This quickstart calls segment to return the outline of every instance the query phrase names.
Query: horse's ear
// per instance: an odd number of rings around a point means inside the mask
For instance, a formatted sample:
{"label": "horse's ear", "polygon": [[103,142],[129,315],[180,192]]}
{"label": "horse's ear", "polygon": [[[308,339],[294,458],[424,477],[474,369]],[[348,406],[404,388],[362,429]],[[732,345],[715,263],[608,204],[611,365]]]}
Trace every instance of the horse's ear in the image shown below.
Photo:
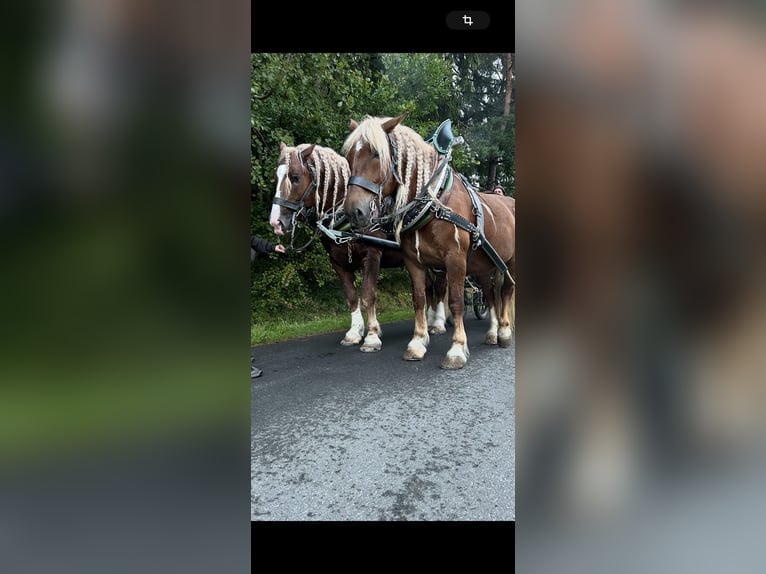
{"label": "horse's ear", "polygon": [[352,133],[359,125],[359,123],[355,120],[352,118],[350,121],[349,125],[349,129]]}
{"label": "horse's ear", "polygon": [[303,160],[305,160],[309,158],[315,147],[315,144],[310,144],[309,146],[304,149],[301,153]]}
{"label": "horse's ear", "polygon": [[401,115],[397,117],[388,120],[382,123],[382,127],[385,133],[389,133],[404,119],[405,119],[409,112],[406,112]]}
{"label": "horse's ear", "polygon": [[285,143],[281,141],[280,144],[280,148],[279,146],[280,152],[285,148],[287,147]]}

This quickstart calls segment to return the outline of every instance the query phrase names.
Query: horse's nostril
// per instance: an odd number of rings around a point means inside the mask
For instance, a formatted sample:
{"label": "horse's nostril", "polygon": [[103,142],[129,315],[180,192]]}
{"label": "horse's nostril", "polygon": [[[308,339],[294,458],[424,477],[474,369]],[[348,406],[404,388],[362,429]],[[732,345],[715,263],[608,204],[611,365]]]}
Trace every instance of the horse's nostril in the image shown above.
{"label": "horse's nostril", "polygon": [[357,207],[354,211],[355,220],[358,222],[363,222],[364,220],[364,213],[362,209]]}

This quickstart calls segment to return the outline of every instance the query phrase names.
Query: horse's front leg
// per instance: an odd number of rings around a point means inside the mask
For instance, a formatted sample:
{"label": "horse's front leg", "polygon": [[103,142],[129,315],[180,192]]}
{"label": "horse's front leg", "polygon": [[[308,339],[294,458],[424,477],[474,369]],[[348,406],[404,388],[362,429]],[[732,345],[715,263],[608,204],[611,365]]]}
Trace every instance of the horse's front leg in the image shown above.
{"label": "horse's front leg", "polygon": [[382,347],[382,342],[380,338],[382,331],[376,317],[376,292],[380,266],[381,251],[375,250],[369,250],[369,255],[365,257],[363,269],[362,300],[366,309],[368,318],[367,325],[368,332],[360,349],[363,352],[372,352],[379,351]]}
{"label": "horse's front leg", "polygon": [[332,260],[332,265],[342,284],[348,307],[351,314],[351,325],[341,341],[341,345],[348,346],[356,345],[360,343],[364,334],[364,322],[362,313],[359,307],[359,300],[355,284],[355,276],[353,272],[346,270],[339,264]]}
{"label": "horse's front leg", "polygon": [[447,273],[449,289],[449,303],[454,322],[453,343],[440,365],[442,369],[462,369],[470,356],[463,322],[465,277],[465,261],[458,260],[452,263],[448,262]]}
{"label": "horse's front leg", "polygon": [[412,339],[409,343],[403,358],[406,360],[422,360],[426,353],[429,342],[429,335],[427,327],[425,308],[426,297],[425,294],[426,270],[417,263],[406,259],[405,265],[410,275],[412,284],[412,296],[415,315],[415,327]]}

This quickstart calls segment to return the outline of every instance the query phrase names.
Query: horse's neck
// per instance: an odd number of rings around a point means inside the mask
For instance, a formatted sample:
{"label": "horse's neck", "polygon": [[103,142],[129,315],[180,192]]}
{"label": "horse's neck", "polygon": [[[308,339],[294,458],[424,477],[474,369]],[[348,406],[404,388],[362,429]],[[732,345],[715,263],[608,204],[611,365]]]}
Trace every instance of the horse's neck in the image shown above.
{"label": "horse's neck", "polygon": [[[448,162],[436,178],[435,174],[442,162],[446,160],[446,156],[435,152],[433,159],[430,163],[430,169],[424,170],[423,179],[419,188],[417,181],[417,174],[420,167],[418,158],[414,160],[413,174],[411,183],[409,187],[408,194],[406,202],[410,202],[427,194],[428,193],[423,191],[427,184],[432,193],[438,196],[440,191],[439,186],[442,179],[446,177],[446,173],[452,168]],[[430,180],[435,177],[432,181]]]}

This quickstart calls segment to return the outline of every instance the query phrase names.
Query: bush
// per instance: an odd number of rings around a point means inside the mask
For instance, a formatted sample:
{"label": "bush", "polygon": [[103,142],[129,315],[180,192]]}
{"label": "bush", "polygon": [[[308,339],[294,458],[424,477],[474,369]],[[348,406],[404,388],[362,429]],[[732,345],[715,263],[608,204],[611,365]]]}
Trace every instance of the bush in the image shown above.
{"label": "bush", "polygon": [[[345,306],[339,283],[330,263],[329,258],[318,239],[303,253],[288,252],[284,255],[259,255],[252,267],[251,296],[253,318],[260,320],[270,320],[286,310],[291,311],[305,309],[307,314],[315,313],[328,303],[327,296],[322,294],[328,291],[336,292],[341,304]],[[330,301],[331,307],[337,307],[337,300],[333,305],[333,296]]]}

